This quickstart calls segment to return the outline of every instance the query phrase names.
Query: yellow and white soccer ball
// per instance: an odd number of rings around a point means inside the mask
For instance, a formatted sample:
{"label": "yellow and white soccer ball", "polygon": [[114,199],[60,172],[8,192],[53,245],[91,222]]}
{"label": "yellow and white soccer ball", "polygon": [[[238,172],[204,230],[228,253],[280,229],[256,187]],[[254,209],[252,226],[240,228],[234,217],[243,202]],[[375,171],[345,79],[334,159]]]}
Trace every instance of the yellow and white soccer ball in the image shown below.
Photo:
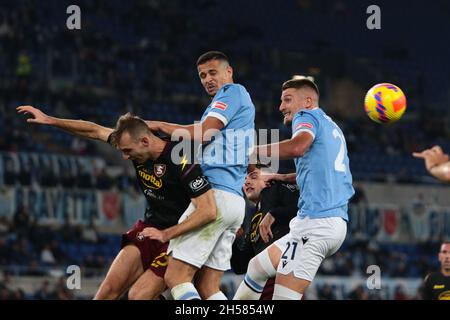
{"label": "yellow and white soccer ball", "polygon": [[368,91],[365,97],[365,102],[364,104],[367,115],[374,121],[378,123],[391,123],[400,119],[404,113],[407,105],[406,98],[402,90],[398,86],[388,83],[382,83],[374,86]]}

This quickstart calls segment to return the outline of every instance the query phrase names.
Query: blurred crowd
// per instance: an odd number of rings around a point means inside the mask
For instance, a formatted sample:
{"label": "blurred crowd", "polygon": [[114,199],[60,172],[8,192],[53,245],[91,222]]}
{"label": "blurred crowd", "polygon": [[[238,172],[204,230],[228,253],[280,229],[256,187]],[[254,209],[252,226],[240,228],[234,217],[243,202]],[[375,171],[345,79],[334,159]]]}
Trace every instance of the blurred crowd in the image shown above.
{"label": "blurred crowd", "polygon": [[[288,27],[287,23],[298,15],[307,19],[347,18],[355,19],[351,5],[347,1],[329,2],[294,1],[285,3],[279,10],[292,9],[286,22],[271,21],[274,29],[267,30],[257,22],[259,17],[269,19],[264,12],[254,11],[254,19],[247,19],[245,5],[232,0],[227,11],[242,4],[242,18],[235,17],[230,21],[221,15],[219,1],[131,1],[126,3],[116,0],[105,3],[80,1],[83,17],[82,30],[68,30],[65,26],[65,1],[47,1],[41,4],[35,1],[15,2],[0,5],[0,29],[2,77],[0,84],[0,151],[19,151],[54,152],[63,154],[102,155],[102,150],[90,141],[83,141],[51,128],[32,127],[15,114],[15,107],[22,104],[33,104],[53,115],[70,118],[82,118],[112,127],[120,114],[130,110],[145,118],[187,123],[199,118],[208,101],[199,83],[194,63],[198,55],[211,48],[219,48],[229,55],[235,69],[235,80],[242,83],[249,89],[257,108],[257,127],[281,129],[281,138],[289,136],[289,129],[282,126],[278,107],[280,84],[295,73],[314,75],[321,89],[322,102],[328,113],[336,119],[346,134],[350,158],[354,160],[353,172],[357,179],[385,181],[393,178],[402,182],[420,182],[425,173],[419,160],[409,160],[411,153],[437,143],[449,149],[450,132],[448,109],[437,104],[425,95],[432,94],[429,77],[426,84],[423,73],[410,75],[410,55],[398,56],[396,64],[400,70],[395,74],[367,52],[358,52],[359,46],[353,48],[339,47],[340,41],[323,44],[319,31],[304,32],[301,47],[286,47],[282,37],[276,37],[276,32]],[[362,103],[365,90],[372,85],[385,79],[395,79],[408,95],[408,112],[401,124],[380,129],[364,115]],[[204,15],[216,22],[205,27]],[[388,66],[392,59],[387,53],[383,60]],[[427,77],[438,76],[427,72]],[[428,66],[424,65],[418,70],[425,70]],[[410,52],[420,49],[409,47]],[[264,1],[261,6],[270,4]]]}
{"label": "blurred crowd", "polygon": [[60,277],[55,284],[51,285],[48,280],[44,280],[36,291],[32,292],[25,292],[22,288],[16,289],[12,288],[11,280],[11,276],[6,272],[4,272],[2,281],[0,279],[0,300],[26,300],[30,299],[35,300],[74,300],[75,298],[73,291],[69,290],[66,285],[66,280],[64,277]]}
{"label": "blurred crowd", "polygon": [[83,268],[85,277],[98,276],[104,273],[119,250],[120,238],[117,234],[110,235],[99,232],[93,222],[87,226],[74,225],[68,220],[61,227],[40,225],[28,213],[26,207],[21,207],[17,211],[12,222],[7,221],[4,217],[0,219],[0,265],[3,270],[14,275],[43,276],[48,275],[54,270],[62,269],[72,264],[76,264]]}

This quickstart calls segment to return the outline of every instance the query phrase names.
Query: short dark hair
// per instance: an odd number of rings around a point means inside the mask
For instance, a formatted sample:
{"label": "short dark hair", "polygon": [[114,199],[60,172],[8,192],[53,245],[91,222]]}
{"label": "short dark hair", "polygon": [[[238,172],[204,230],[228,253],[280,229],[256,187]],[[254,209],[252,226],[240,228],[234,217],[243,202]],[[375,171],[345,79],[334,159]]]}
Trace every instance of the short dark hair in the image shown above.
{"label": "short dark hair", "polygon": [[267,164],[263,163],[259,161],[258,161],[255,166],[258,169],[263,169],[270,168],[270,162]]}
{"label": "short dark hair", "polygon": [[198,58],[197,62],[197,66],[205,63],[211,60],[220,60],[225,61],[228,63],[229,63],[229,59],[228,58],[223,52],[217,51],[210,51],[203,54]]}
{"label": "short dark hair", "polygon": [[144,120],[139,117],[132,114],[129,112],[119,117],[114,130],[110,136],[110,142],[112,145],[117,147],[122,136],[124,132],[128,132],[133,139],[137,139],[140,134],[144,133],[151,134],[151,132]]}
{"label": "short dark hair", "polygon": [[314,82],[309,79],[305,78],[293,78],[283,83],[282,87],[282,91],[283,91],[290,88],[299,89],[304,88],[302,87],[307,87],[315,91],[319,97],[320,95],[319,90],[317,86]]}

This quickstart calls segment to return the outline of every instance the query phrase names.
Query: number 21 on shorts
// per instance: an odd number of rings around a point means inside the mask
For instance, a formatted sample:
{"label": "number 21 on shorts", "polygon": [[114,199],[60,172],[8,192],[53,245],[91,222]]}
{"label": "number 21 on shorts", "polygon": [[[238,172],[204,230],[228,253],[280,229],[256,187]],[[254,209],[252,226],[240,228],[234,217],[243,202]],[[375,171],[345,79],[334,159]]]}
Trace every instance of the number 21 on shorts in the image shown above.
{"label": "number 21 on shorts", "polygon": [[298,243],[296,242],[292,242],[288,241],[287,244],[286,250],[284,252],[281,258],[283,260],[288,260],[286,259],[294,260],[297,247]]}

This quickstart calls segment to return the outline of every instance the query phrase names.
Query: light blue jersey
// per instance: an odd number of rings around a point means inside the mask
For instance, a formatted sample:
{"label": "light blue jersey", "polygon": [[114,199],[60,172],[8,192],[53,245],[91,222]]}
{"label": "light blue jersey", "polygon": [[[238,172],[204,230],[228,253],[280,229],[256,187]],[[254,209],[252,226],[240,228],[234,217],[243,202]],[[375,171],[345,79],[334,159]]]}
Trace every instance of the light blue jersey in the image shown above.
{"label": "light blue jersey", "polygon": [[237,194],[243,196],[242,187],[246,176],[247,168],[249,161],[249,149],[254,145],[254,128],[255,108],[248,92],[242,85],[236,84],[226,84],[217,92],[212,101],[205,111],[201,119],[203,121],[208,117],[214,117],[220,120],[224,126],[212,141],[203,146],[202,154],[199,158],[202,170],[213,187],[219,189]]}
{"label": "light blue jersey", "polygon": [[307,216],[311,218],[340,217],[348,221],[348,202],[354,193],[345,139],[343,133],[336,123],[319,108],[311,110],[302,110],[295,115],[292,122],[293,137],[302,132],[309,132],[314,138],[313,142],[303,157],[295,158],[296,174],[296,179],[301,192],[298,204],[298,214],[300,218]]}

